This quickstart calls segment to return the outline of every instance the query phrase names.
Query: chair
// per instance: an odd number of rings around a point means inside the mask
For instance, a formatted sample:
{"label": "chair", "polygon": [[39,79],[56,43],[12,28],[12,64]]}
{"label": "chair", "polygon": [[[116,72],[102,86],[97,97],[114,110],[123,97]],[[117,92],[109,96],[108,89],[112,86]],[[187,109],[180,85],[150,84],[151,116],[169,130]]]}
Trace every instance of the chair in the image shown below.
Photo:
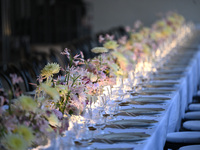
{"label": "chair", "polygon": [[36,83],[37,79],[37,75],[35,71],[34,72],[34,68],[31,63],[28,63],[30,62],[26,60],[22,60],[21,62],[20,60],[20,68],[23,72],[28,82],[30,92],[31,90],[32,92],[35,88],[36,87],[29,83]]}
{"label": "chair", "polygon": [[164,148],[164,150],[172,149],[173,150],[179,149],[180,147],[190,145],[200,144],[200,132],[196,131],[188,131],[186,132],[178,132],[168,133],[167,135],[166,142]]}
{"label": "chair", "polygon": [[200,150],[200,145],[188,145],[190,146],[185,146],[180,148],[179,150]]}
{"label": "chair", "polygon": [[13,99],[14,97],[14,88],[11,82],[11,81],[8,76],[4,73],[0,72],[0,76],[1,88],[3,88],[6,93],[9,94],[10,98]]}
{"label": "chair", "polygon": [[198,131],[200,131],[200,120],[193,120],[189,121],[185,121],[183,124],[183,128],[187,130]]}
{"label": "chair", "polygon": [[17,76],[22,78],[23,82],[20,82],[15,85],[14,88],[15,92],[17,89],[17,88],[21,88],[19,89],[23,92],[25,92],[29,91],[29,87],[27,79],[25,75],[22,70],[18,70],[20,69],[15,65],[11,63],[7,65],[7,70],[5,71],[6,75],[10,78],[11,81],[12,79],[10,75],[12,74],[16,74]]}
{"label": "chair", "polygon": [[193,112],[189,112],[185,113],[184,120],[200,120],[200,111],[191,111]]}
{"label": "chair", "polygon": [[189,111],[200,111],[200,103],[193,103],[189,104],[189,108],[188,106]]}
{"label": "chair", "polygon": [[30,61],[29,61],[31,65],[34,72],[35,75],[36,73],[36,77],[39,76],[40,72],[40,67],[38,57],[36,55],[32,54]]}
{"label": "chair", "polygon": [[78,39],[76,40],[75,40],[73,44],[75,48],[75,49],[74,53],[75,51],[74,55],[79,54],[80,54],[81,50],[83,52],[85,60],[86,59],[87,59],[91,58],[90,53],[89,47],[88,47],[86,42],[85,44],[86,40],[84,39]]}

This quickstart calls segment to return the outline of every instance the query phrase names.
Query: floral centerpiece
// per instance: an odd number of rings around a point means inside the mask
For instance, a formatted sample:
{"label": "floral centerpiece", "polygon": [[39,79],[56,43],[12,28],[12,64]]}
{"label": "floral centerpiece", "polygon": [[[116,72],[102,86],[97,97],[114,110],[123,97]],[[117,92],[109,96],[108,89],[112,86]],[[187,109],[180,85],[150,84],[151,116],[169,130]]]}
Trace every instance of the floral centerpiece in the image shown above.
{"label": "floral centerpiece", "polygon": [[[45,141],[51,134],[61,134],[68,129],[68,120],[72,114],[77,115],[82,115],[89,101],[90,97],[95,97],[102,94],[104,86],[110,85],[110,86],[114,85],[117,77],[126,78],[131,71],[137,73],[140,71],[151,71],[151,69],[148,70],[144,70],[145,66],[151,66],[147,63],[156,61],[156,56],[162,53],[161,49],[165,43],[176,38],[176,34],[179,29],[184,23],[184,18],[179,14],[171,12],[167,14],[164,18],[155,22],[151,28],[144,27],[140,21],[135,22],[133,29],[127,28],[128,36],[121,37],[118,41],[114,40],[114,36],[108,35],[99,37],[99,41],[102,43],[103,47],[96,47],[91,50],[94,53],[98,53],[99,55],[92,59],[85,60],[82,52],[72,57],[70,50],[66,48],[61,54],[67,56],[69,62],[65,68],[61,68],[58,63],[49,63],[41,70],[41,74],[38,79],[39,83],[36,90],[36,94],[34,98],[23,95],[18,86],[15,95],[18,98],[14,100],[9,99],[2,88],[0,91],[0,124],[0,149],[13,150],[24,150],[41,144],[41,141]],[[21,79],[14,75],[11,75],[13,84],[17,82],[21,82]],[[54,75],[60,72],[64,73],[63,77]]]}
{"label": "floral centerpiece", "polygon": [[13,150],[24,150],[28,148],[29,147],[34,147],[41,144],[41,141],[45,140],[49,133],[53,131],[51,127],[49,122],[53,121],[53,125],[59,125],[51,119],[51,115],[46,112],[46,111],[39,108],[37,102],[32,98],[28,96],[21,96],[13,102],[8,105],[8,109],[6,109],[6,106],[0,106],[0,125],[1,123],[0,130],[0,145],[2,149]]}

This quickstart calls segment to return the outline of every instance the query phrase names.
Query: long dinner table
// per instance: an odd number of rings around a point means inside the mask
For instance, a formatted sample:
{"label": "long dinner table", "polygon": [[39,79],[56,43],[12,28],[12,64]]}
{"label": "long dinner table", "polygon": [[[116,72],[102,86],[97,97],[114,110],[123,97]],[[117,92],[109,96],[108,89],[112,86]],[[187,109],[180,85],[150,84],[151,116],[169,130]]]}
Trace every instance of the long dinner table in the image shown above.
{"label": "long dinner table", "polygon": [[[70,135],[66,134],[66,136],[54,138],[51,142],[49,147],[44,149],[50,150],[51,149],[71,149],[75,150],[94,149],[115,149],[154,150],[162,150],[165,144],[167,133],[179,131],[181,125],[181,121],[184,117],[185,112],[187,109],[188,104],[192,102],[192,98],[197,92],[200,81],[200,49],[198,41],[196,37],[178,47],[179,50],[169,58],[163,66],[154,74],[152,78],[145,86],[141,93],[131,93],[128,98],[124,98],[122,102],[119,102],[119,111],[112,121],[106,122],[104,126],[97,130],[89,130],[85,136],[91,136],[93,140],[84,142],[76,142],[70,146],[66,144]],[[130,134],[130,137],[126,136]]]}

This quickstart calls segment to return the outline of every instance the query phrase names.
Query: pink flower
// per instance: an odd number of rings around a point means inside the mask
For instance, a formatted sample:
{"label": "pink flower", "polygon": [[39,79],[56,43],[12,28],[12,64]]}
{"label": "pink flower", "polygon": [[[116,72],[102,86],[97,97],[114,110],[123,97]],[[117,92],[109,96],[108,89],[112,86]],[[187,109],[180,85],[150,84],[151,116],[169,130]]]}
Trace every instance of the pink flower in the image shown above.
{"label": "pink flower", "polygon": [[62,119],[63,118],[63,114],[58,110],[56,109],[51,110],[55,113],[54,114],[59,118],[57,119]]}
{"label": "pink flower", "polygon": [[141,43],[134,43],[134,45],[133,45],[137,50],[142,51],[143,48]]}
{"label": "pink flower", "polygon": [[126,26],[125,29],[126,32],[130,32],[131,30],[130,26]]}
{"label": "pink flower", "polygon": [[82,51],[80,51],[81,58],[85,59],[84,58],[84,55]]}
{"label": "pink flower", "polygon": [[85,75],[82,79],[84,82],[84,84],[89,84],[90,83],[90,79],[86,76]]}
{"label": "pink flower", "polygon": [[79,63],[79,61],[73,61],[73,62],[75,65],[76,67]]}
{"label": "pink flower", "polygon": [[109,78],[108,81],[108,85],[115,85],[116,83],[116,78]]}
{"label": "pink flower", "polygon": [[102,35],[100,35],[99,38],[99,43],[102,43],[105,39],[105,37],[104,39]]}
{"label": "pink flower", "polygon": [[70,50],[71,49],[66,48],[63,50],[65,51],[60,53],[63,55],[67,55],[67,58],[70,59],[70,52],[69,54]]}
{"label": "pink flower", "polygon": [[83,103],[86,99],[86,95],[85,92],[81,92],[80,94],[79,92],[79,98]]}
{"label": "pink flower", "polygon": [[113,40],[114,39],[114,35],[112,35],[106,34],[106,39],[109,40]]}
{"label": "pink flower", "polygon": [[95,89],[99,87],[99,84],[98,83],[94,83],[93,85],[93,89],[94,87]]}
{"label": "pink flower", "polygon": [[63,55],[70,55],[69,51],[71,50],[67,48],[66,48],[63,50],[65,51],[60,53]]}
{"label": "pink flower", "polygon": [[125,45],[127,41],[127,36],[122,36],[118,41],[119,43]]}
{"label": "pink flower", "polygon": [[71,96],[71,103],[74,103],[79,102],[78,96],[75,94],[71,94],[70,98]]}
{"label": "pink flower", "polygon": [[24,121],[24,125],[29,126],[31,122],[29,121]]}
{"label": "pink flower", "polygon": [[142,22],[139,20],[137,20],[134,24],[134,28],[137,29],[141,27],[142,26]]}
{"label": "pink flower", "polygon": [[14,85],[18,83],[23,82],[23,79],[22,78],[17,76],[17,74],[10,74],[10,76],[12,80],[12,84],[14,84]]}
{"label": "pink flower", "polygon": [[18,121],[16,117],[17,116],[8,116],[8,118],[7,118],[5,123],[4,124],[4,125],[7,129],[9,131],[14,130],[16,126],[16,124]]}
{"label": "pink flower", "polygon": [[77,59],[80,55],[81,54],[76,54],[74,57],[74,59]]}
{"label": "pink flower", "polygon": [[105,80],[106,78],[106,74],[102,71],[100,71],[100,78],[101,80]]}

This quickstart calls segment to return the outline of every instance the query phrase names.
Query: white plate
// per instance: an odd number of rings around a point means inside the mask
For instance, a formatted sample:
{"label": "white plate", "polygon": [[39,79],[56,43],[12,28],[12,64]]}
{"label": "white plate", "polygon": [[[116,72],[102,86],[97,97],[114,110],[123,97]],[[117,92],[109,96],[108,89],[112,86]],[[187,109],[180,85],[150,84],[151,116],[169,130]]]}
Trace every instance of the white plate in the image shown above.
{"label": "white plate", "polygon": [[111,144],[118,142],[133,142],[143,140],[146,138],[150,136],[150,135],[147,134],[143,132],[129,132],[125,133],[118,133],[106,134],[100,135],[93,139],[93,142],[99,142]]}
{"label": "white plate", "polygon": [[157,123],[157,121],[155,120],[137,119],[133,119],[129,120],[120,120],[112,121],[107,123],[106,127],[117,128],[121,128],[125,127],[123,128],[132,127],[144,127],[151,126],[154,124],[152,123]]}

